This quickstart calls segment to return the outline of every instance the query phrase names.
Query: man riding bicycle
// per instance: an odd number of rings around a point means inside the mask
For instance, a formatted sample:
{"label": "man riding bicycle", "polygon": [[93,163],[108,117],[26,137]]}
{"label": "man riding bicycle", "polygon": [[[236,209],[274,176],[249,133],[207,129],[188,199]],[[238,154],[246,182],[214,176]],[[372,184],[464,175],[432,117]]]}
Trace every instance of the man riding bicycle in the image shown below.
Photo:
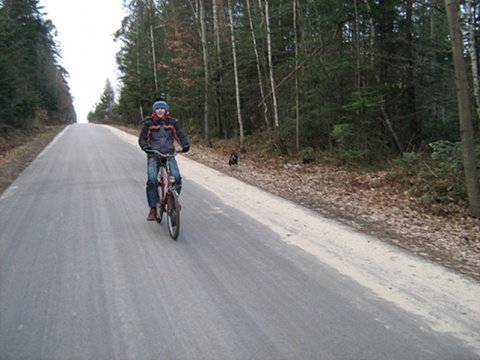
{"label": "man riding bicycle", "polygon": [[[152,105],[153,111],[152,115],[144,118],[142,128],[139,137],[139,144],[142,150],[147,152],[147,178],[146,189],[147,201],[150,208],[147,218],[148,222],[156,219],[156,205],[158,201],[157,184],[157,178],[160,167],[160,159],[152,153],[148,152],[150,150],[156,150],[165,154],[173,154],[175,150],[174,142],[175,140],[182,145],[182,152],[188,152],[190,148],[189,142],[180,125],[176,119],[171,117],[168,112],[168,104],[163,100],[159,100]],[[180,193],[182,184],[182,180],[177,162],[173,156],[168,159],[172,176],[175,176],[176,190],[179,195]]]}

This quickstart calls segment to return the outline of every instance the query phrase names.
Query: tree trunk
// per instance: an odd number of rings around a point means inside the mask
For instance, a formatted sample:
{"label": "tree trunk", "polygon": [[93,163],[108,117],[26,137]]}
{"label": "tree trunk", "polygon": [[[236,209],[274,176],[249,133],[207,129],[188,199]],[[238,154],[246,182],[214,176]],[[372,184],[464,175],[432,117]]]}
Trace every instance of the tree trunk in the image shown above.
{"label": "tree trunk", "polygon": [[157,74],[156,61],[155,46],[155,42],[153,28],[153,21],[152,16],[154,16],[155,15],[154,10],[154,5],[152,1],[150,1],[149,4],[149,20],[150,24],[149,25],[151,46],[152,56],[153,69],[154,81],[154,86],[155,94],[159,93],[158,92],[158,85]]}
{"label": "tree trunk", "polygon": [[471,66],[473,81],[473,90],[476,104],[477,120],[480,120],[480,82],[478,70],[477,44],[474,23],[472,16],[472,0],[466,0],[466,15],[468,23],[468,33],[470,42],[469,47],[469,51],[471,59]]}
{"label": "tree trunk", "polygon": [[354,78],[356,91],[360,91],[361,85],[361,65],[360,32],[360,22],[359,18],[358,13],[357,1],[355,0],[354,3],[354,10],[355,18],[354,25],[352,29],[354,33],[352,37],[352,41],[354,42],[354,47],[355,69],[355,76]]}
{"label": "tree trunk", "polygon": [[239,86],[238,71],[237,59],[236,52],[235,38],[233,17],[231,1],[228,0],[228,11],[230,23],[231,33],[232,52],[233,60],[234,71],[235,89],[236,100],[237,110],[237,117],[239,126],[240,136],[240,151],[243,152],[245,151],[244,140],[244,135],[243,122],[241,112],[241,107]]}
{"label": "tree trunk", "polygon": [[[296,111],[296,132],[295,136],[296,148],[297,154],[300,150],[300,143],[299,139],[300,133],[299,105],[299,95],[298,76],[298,72],[295,72],[295,101],[296,107],[295,105]],[[299,64],[298,60],[299,56],[298,44],[297,21],[297,12],[298,0],[293,0],[293,29],[294,33],[295,53],[295,68],[297,68]]]}
{"label": "tree trunk", "polygon": [[405,98],[407,114],[407,122],[405,131],[406,136],[402,142],[404,144],[408,144],[409,147],[413,148],[419,143],[421,123],[420,125],[419,120],[416,114],[415,78],[414,74],[415,66],[414,62],[413,37],[413,0],[408,0],[406,3],[406,28],[405,41],[407,45],[406,52],[407,63],[406,76],[406,81],[407,85],[405,91]]}
{"label": "tree trunk", "polygon": [[[249,24],[251,32],[254,52],[255,53],[255,57],[257,70],[259,85],[260,92],[262,99],[265,97],[265,91],[263,81],[263,75],[261,69],[261,65],[259,53],[257,43],[256,37],[253,25],[252,15],[251,11],[250,0],[246,0],[247,9],[247,13],[249,20]],[[263,113],[266,126],[269,136],[271,142],[272,140],[271,134],[270,123],[268,113],[268,108],[267,104],[263,101]]]}
{"label": "tree trunk", "polygon": [[224,19],[223,4],[221,0],[213,0],[212,3],[213,16],[214,38],[216,53],[216,70],[213,81],[214,81],[215,95],[215,116],[218,134],[222,135],[226,138],[228,138],[227,126],[223,117],[222,116],[224,109],[223,93],[221,89],[223,88],[224,67],[222,57],[222,47],[224,37],[223,32],[225,30]]}
{"label": "tree trunk", "polygon": [[276,88],[274,76],[272,54],[271,33],[269,15],[269,1],[265,0],[265,23],[267,31],[268,62],[269,66],[270,83],[273,105],[273,109],[275,126],[276,144],[282,154],[287,154],[287,149],[283,137],[279,116],[278,112],[278,108]]}
{"label": "tree trunk", "polygon": [[208,56],[207,39],[206,30],[204,0],[200,0],[199,4],[201,39],[203,55],[204,75],[204,123],[205,141],[207,148],[212,146],[210,138],[209,123],[209,86],[208,88],[209,80],[209,71]]}
{"label": "tree trunk", "polygon": [[463,55],[462,37],[461,32],[458,8],[455,0],[445,0],[445,4],[451,39],[451,44],[457,91],[459,114],[460,130],[466,185],[468,194],[469,210],[473,216],[480,218],[480,188],[476,164],[474,141],[474,132],[472,123],[467,81],[465,61]]}
{"label": "tree trunk", "polygon": [[[372,69],[375,73],[375,78],[377,83],[380,84],[382,81],[377,71],[375,71],[375,36],[376,36],[374,23],[373,18],[371,14],[371,8],[369,4],[368,0],[363,0],[367,8],[367,12],[369,16],[370,32],[370,44],[369,42],[370,50],[370,64]],[[385,97],[382,95],[380,99],[380,108],[382,115],[383,120],[395,143],[398,149],[402,152],[406,149],[405,148],[393,126],[393,124],[387,111]]]}

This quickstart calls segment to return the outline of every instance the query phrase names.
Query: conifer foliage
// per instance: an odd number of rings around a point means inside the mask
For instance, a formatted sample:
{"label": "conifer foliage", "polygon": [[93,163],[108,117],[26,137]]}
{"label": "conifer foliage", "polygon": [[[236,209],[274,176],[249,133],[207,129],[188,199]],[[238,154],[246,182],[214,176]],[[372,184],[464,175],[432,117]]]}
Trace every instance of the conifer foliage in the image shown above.
{"label": "conifer foliage", "polygon": [[[311,0],[307,1],[255,0],[125,0],[127,16],[116,36],[124,44],[117,57],[122,83],[119,96],[118,113],[122,122],[138,124],[159,92],[165,92],[174,112],[187,130],[202,133],[208,145],[211,138],[219,137],[238,140],[242,148],[244,138],[260,133],[273,150],[284,154],[307,149],[332,153],[345,163],[374,163],[380,158],[427,150],[438,141],[460,142],[459,118],[449,30],[444,0]],[[480,0],[466,0],[461,2],[458,13],[462,24],[465,62],[470,65],[468,75],[473,107],[479,107],[477,40],[479,29]],[[478,144],[479,119],[474,119],[473,135]]]}
{"label": "conifer foliage", "polygon": [[76,120],[71,98],[66,80],[68,74],[58,63],[60,57],[59,50],[53,38],[55,29],[51,21],[45,20],[37,0],[1,0],[0,5],[0,127],[26,128],[46,124],[53,124],[70,123]]}
{"label": "conifer foliage", "polygon": [[107,79],[105,85],[104,90],[101,96],[99,103],[95,105],[95,110],[88,113],[87,119],[89,122],[96,123],[113,123],[113,113],[115,105],[115,94],[109,79]]}
{"label": "conifer foliage", "polygon": [[[277,0],[234,1],[212,0],[131,0],[125,2],[127,14],[115,37],[123,45],[117,57],[122,82],[118,104],[123,123],[138,123],[159,92],[165,92],[171,101],[176,113],[191,129],[208,132],[205,137],[240,138],[237,109],[241,108],[243,132],[248,135],[264,130],[273,148],[286,152],[309,147],[336,152],[347,161],[372,159],[381,154],[413,151],[432,141],[442,140],[459,141],[458,116],[455,106],[456,98],[448,26],[442,0],[344,1],[317,0],[288,2]],[[478,0],[470,0],[474,15],[479,13]],[[478,32],[477,17],[471,16],[471,27]],[[234,70],[238,70],[238,82],[234,81]],[[205,109],[208,105],[208,116],[205,120]]]}

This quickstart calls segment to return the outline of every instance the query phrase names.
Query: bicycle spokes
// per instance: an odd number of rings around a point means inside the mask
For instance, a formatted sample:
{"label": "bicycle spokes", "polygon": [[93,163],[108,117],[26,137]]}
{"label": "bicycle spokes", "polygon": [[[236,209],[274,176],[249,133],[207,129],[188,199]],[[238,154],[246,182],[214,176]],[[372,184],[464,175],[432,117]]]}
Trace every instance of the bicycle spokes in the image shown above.
{"label": "bicycle spokes", "polygon": [[168,227],[170,235],[171,235],[172,239],[176,240],[178,236],[179,232],[180,224],[180,208],[177,196],[175,191],[171,191],[169,195],[169,202],[167,208]]}

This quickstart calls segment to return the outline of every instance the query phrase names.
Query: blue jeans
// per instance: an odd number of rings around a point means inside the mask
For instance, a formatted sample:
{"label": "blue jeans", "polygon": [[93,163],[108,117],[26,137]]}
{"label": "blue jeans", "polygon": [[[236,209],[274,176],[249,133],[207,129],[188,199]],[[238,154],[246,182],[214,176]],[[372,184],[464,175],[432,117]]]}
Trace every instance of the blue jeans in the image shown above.
{"label": "blue jeans", "polygon": [[[159,200],[158,196],[157,187],[157,181],[158,173],[160,169],[160,159],[157,157],[150,157],[147,161],[147,175],[146,192],[148,204],[150,208],[155,208]],[[182,187],[181,182],[182,179],[179,170],[178,164],[175,158],[168,158],[170,168],[171,176],[175,177],[176,185],[176,190],[179,195]]]}

